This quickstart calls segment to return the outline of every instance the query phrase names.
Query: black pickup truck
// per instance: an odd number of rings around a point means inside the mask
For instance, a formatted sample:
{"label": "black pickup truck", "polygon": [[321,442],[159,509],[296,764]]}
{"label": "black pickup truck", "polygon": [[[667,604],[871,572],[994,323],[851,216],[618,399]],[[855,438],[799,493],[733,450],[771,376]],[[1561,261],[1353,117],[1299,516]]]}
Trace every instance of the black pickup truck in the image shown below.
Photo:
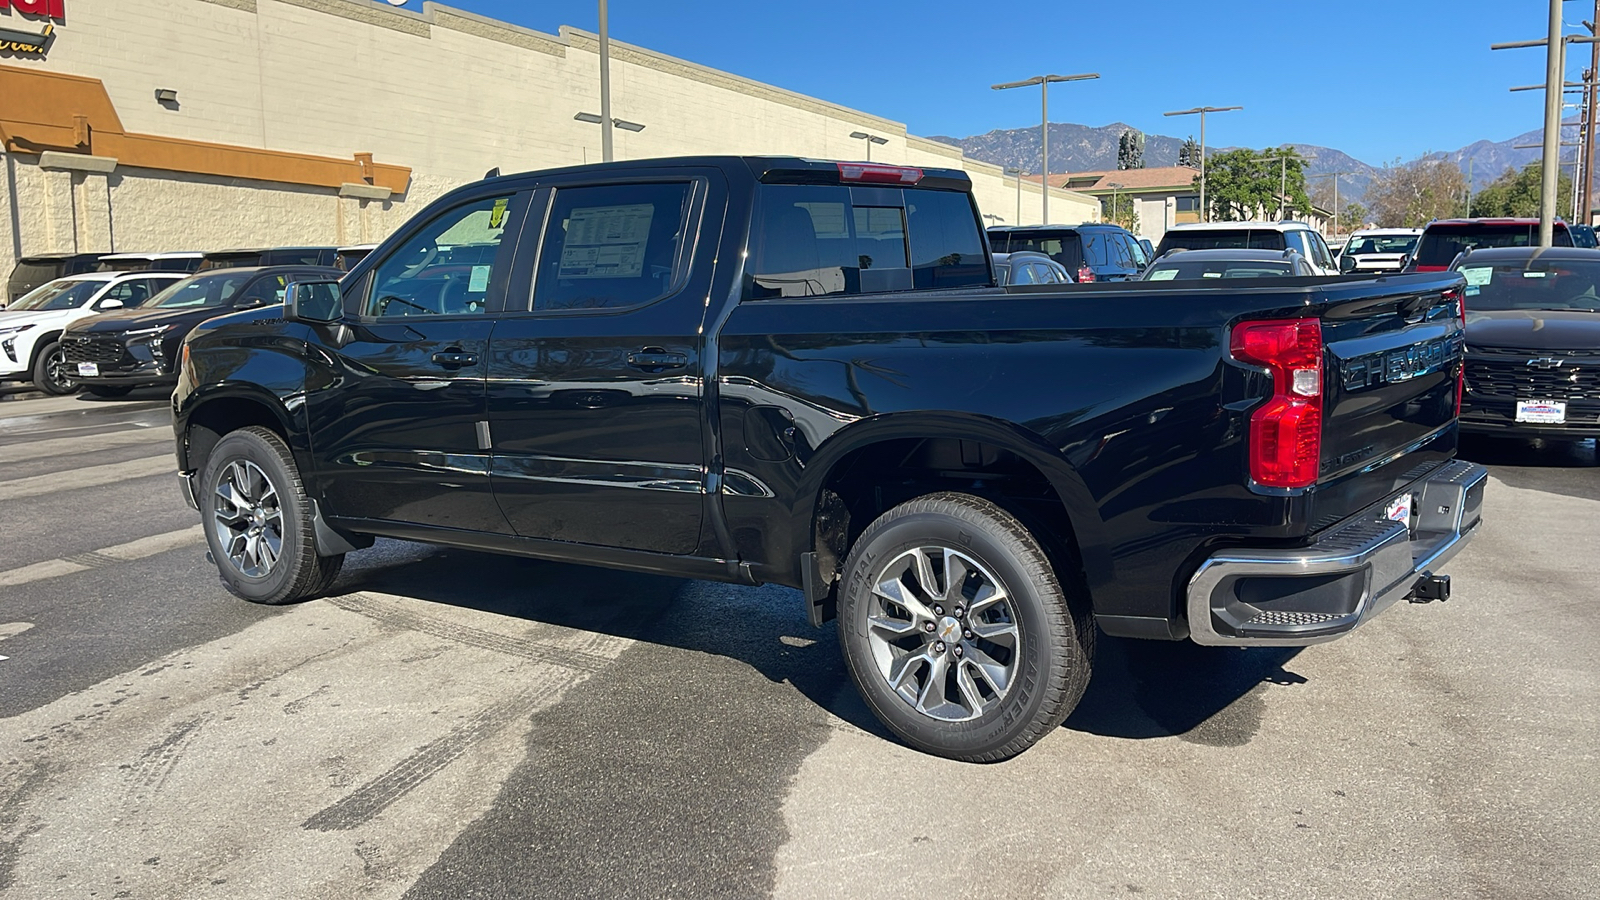
{"label": "black pickup truck", "polygon": [[383,537],[729,582],[797,586],[815,625],[834,617],[850,673],[872,710],[911,746],[953,758],[985,762],[1018,754],[1065,719],[1087,685],[1097,634],[1244,646],[1311,644],[1341,636],[1398,599],[1438,599],[1449,591],[1440,567],[1478,528],[1485,471],[1455,458],[1463,349],[1460,275],[1446,273],[1372,279],[1311,278],[998,288],[967,176],[956,171],[778,158],[712,157],[597,165],[494,178],[459,189],[428,207],[341,280],[292,284],[285,305],[214,318],[187,338],[173,401],[179,471],[225,585],[248,601],[284,604],[328,589],[345,555]]}

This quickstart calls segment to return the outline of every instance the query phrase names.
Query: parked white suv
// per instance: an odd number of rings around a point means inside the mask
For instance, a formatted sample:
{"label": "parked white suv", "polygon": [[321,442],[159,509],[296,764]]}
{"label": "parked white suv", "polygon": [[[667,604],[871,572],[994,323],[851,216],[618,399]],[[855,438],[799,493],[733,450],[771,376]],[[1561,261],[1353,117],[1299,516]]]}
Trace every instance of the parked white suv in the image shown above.
{"label": "parked white suv", "polygon": [[1219,249],[1296,250],[1319,275],[1339,275],[1339,269],[1322,235],[1307,223],[1295,221],[1268,222],[1262,221],[1247,221],[1175,225],[1166,232],[1157,249],[1157,258],[1174,249],[1194,250]]}
{"label": "parked white suv", "polygon": [[66,327],[76,321],[109,310],[137,307],[168,287],[189,276],[180,272],[101,272],[62,277],[49,282],[20,297],[0,313],[0,381],[31,381],[42,391],[56,395],[72,393],[79,388],[74,372],[67,366],[58,339]]}
{"label": "parked white suv", "polygon": [[[1351,233],[1340,254],[1342,267],[1349,266],[1351,271],[1363,273],[1378,272],[1401,272],[1415,248],[1423,230],[1419,228],[1395,228],[1361,230]],[[1349,258],[1352,263],[1344,263],[1344,258]]]}

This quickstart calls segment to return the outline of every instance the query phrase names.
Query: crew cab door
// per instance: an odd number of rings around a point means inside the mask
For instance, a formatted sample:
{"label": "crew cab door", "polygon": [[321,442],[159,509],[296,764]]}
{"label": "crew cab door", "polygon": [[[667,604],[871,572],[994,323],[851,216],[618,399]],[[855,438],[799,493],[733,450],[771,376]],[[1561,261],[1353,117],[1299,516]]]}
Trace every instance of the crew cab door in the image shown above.
{"label": "crew cab door", "polygon": [[715,244],[727,193],[720,172],[676,168],[655,178],[642,171],[620,177],[554,182],[538,195],[521,243],[506,314],[494,331],[488,358],[488,411],[493,440],[493,481],[500,506],[519,536],[675,554],[696,553],[707,496],[703,394],[702,335]]}
{"label": "crew cab door", "polygon": [[330,384],[308,384],[307,399],[312,447],[328,516],[380,520],[443,528],[509,533],[493,497],[486,440],[485,376],[493,312],[502,305],[520,222],[531,194],[510,192],[471,199],[410,227],[408,233],[354,285],[346,285],[344,322],[313,329],[310,352],[322,355],[334,373]]}

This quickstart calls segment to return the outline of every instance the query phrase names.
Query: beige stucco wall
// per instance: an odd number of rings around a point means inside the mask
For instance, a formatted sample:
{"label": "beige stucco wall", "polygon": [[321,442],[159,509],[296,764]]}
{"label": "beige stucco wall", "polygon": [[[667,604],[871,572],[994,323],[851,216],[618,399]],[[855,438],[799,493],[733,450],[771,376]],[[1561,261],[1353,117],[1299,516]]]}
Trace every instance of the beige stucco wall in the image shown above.
{"label": "beige stucco wall", "polygon": [[[345,158],[368,151],[380,162],[412,167],[411,188],[384,201],[340,198],[337,191],[119,167],[109,175],[41,170],[36,155],[13,154],[0,189],[17,222],[0,221],[0,271],[8,271],[17,252],[196,249],[287,243],[357,243],[380,239],[435,197],[496,167],[511,172],[599,161],[600,128],[574,120],[576,112],[598,113],[598,53],[593,35],[565,27],[555,36],[510,26],[430,2],[417,14],[370,0],[74,0],[46,59],[6,58],[3,62],[103,80],[126,131]],[[612,43],[612,115],[646,125],[643,132],[614,131],[618,158],[720,153],[860,159],[864,142],[847,136],[862,129],[889,139],[871,150],[874,161],[967,169],[979,204],[998,224],[1016,224],[1016,188],[999,167],[962,158],[958,149],[907,134],[903,124],[617,42]],[[1051,194],[1051,220],[1077,223],[1099,215],[1094,199],[1058,189]],[[1040,188],[1024,184],[1022,223],[1039,222]],[[177,110],[155,102],[158,87],[178,91]]]}

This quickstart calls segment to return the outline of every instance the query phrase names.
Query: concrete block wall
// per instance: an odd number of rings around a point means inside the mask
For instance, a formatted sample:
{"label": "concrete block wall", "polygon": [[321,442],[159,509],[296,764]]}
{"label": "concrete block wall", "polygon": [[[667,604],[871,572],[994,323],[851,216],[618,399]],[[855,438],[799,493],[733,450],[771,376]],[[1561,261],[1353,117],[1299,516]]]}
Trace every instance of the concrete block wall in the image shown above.
{"label": "concrete block wall", "polygon": [[[370,0],[76,0],[46,59],[9,58],[6,62],[102,79],[127,131],[344,158],[361,151],[414,171],[409,189],[384,201],[344,198],[329,189],[120,168],[105,176],[39,169],[37,155],[10,154],[0,191],[14,221],[0,222],[0,272],[8,271],[16,255],[69,250],[205,249],[283,243],[362,243],[381,239],[435,197],[496,167],[509,173],[600,160],[600,128],[574,119],[576,112],[599,113],[597,40],[592,34],[564,27],[557,36],[520,28],[431,2],[419,14]],[[646,125],[643,132],[613,131],[619,159],[728,152],[861,159],[866,146],[848,134],[862,129],[890,140],[871,149],[874,161],[967,169],[980,207],[1006,225],[1016,219],[1016,188],[999,167],[962,158],[959,149],[910,135],[903,124],[622,43],[612,42],[612,115]],[[1085,195],[1052,190],[1051,219],[1073,223],[1098,217],[1098,203]],[[1039,222],[1040,188],[1024,184],[1022,221]],[[179,92],[176,110],[155,101],[158,87]]]}

